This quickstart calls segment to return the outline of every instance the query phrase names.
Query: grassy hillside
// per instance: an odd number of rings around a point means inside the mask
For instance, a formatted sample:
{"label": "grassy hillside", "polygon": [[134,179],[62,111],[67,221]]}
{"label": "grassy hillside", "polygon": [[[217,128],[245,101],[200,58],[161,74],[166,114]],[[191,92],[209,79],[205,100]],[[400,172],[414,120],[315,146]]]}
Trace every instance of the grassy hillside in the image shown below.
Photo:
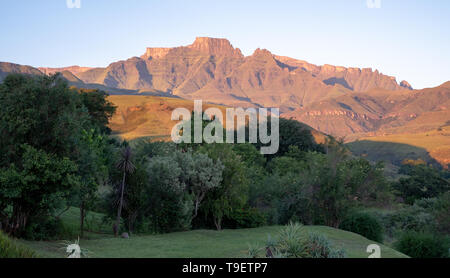
{"label": "grassy hillside", "polygon": [[[147,138],[166,139],[170,138],[171,131],[173,127],[179,121],[172,121],[171,116],[174,109],[182,107],[192,111],[193,109],[193,101],[176,98],[171,98],[154,96],[136,95],[111,95],[108,99],[117,106],[117,111],[111,120],[110,127],[116,135],[128,140],[140,138]],[[316,142],[320,144],[325,143],[327,137],[322,133],[311,128],[305,125],[305,128],[309,129]],[[218,105],[203,103],[203,109],[214,107],[220,108],[224,116],[226,115],[226,107]]]}
{"label": "grassy hillside", "polygon": [[[87,219],[87,229],[92,231],[86,233],[87,239],[80,240],[80,246],[89,251],[89,256],[93,258],[239,258],[246,257],[249,244],[262,246],[270,234],[274,238],[282,228],[281,226],[261,227],[262,228],[217,231],[209,230],[199,230],[157,235],[141,235],[133,236],[129,239],[113,238],[110,223],[102,223],[102,215],[97,213],[89,213]],[[373,242],[357,234],[323,226],[307,226],[305,230],[309,232],[318,232],[328,237],[336,247],[344,248],[348,257],[355,258],[367,258],[366,247]],[[65,241],[40,242],[34,241],[21,241],[21,243],[31,248],[41,257],[57,258],[65,256],[64,249]],[[77,232],[78,229],[78,209],[72,208],[62,216],[63,224]],[[382,257],[389,258],[402,258],[406,256],[388,247],[381,245]],[[68,241],[73,242],[74,238]]]}
{"label": "grassy hillside", "polygon": [[407,133],[363,138],[359,140],[348,144],[350,148],[355,154],[365,156],[369,159],[376,161],[383,160],[391,163],[397,165],[405,159],[421,159],[428,163],[434,164],[439,163],[444,166],[450,164],[450,126],[445,126],[429,132],[409,134]]}
{"label": "grassy hillside", "polygon": [[[199,230],[167,234],[157,235],[135,236],[129,239],[114,238],[110,235],[106,235],[102,238],[80,241],[80,246],[88,250],[91,257],[96,258],[239,258],[246,257],[249,244],[258,244],[262,246],[265,242],[269,234],[275,236],[282,227],[278,226],[250,229],[216,231],[208,230]],[[308,226],[305,231],[312,232],[319,232],[325,235],[337,246],[344,248],[348,257],[355,258],[367,258],[366,247],[373,242],[357,234],[322,226]],[[61,257],[65,256],[62,242],[24,242],[42,257]],[[402,258],[406,256],[386,246],[381,246],[383,258]]]}
{"label": "grassy hillside", "polygon": [[[172,111],[177,108],[186,108],[192,111],[194,105],[193,101],[186,100],[175,98],[171,98],[150,96],[128,95],[111,95],[108,99],[115,104],[118,108],[110,123],[110,127],[114,133],[125,139],[130,140],[143,137],[149,137],[168,138],[174,125],[180,121],[171,121]],[[203,109],[214,107],[218,107],[225,114],[225,107],[221,106],[203,103]]]}

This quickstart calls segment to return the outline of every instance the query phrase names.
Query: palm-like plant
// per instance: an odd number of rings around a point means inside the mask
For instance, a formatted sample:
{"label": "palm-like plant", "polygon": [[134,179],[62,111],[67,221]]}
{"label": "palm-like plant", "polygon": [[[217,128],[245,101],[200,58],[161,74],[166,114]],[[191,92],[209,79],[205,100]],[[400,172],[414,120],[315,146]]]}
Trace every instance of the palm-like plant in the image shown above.
{"label": "palm-like plant", "polygon": [[132,161],[132,152],[131,148],[128,146],[121,150],[121,157],[119,161],[116,166],[117,168],[123,172],[123,177],[121,186],[120,191],[120,197],[119,201],[117,218],[116,223],[114,229],[115,236],[117,237],[119,231],[121,215],[123,204],[124,191],[127,173],[131,174],[135,171],[135,166]]}

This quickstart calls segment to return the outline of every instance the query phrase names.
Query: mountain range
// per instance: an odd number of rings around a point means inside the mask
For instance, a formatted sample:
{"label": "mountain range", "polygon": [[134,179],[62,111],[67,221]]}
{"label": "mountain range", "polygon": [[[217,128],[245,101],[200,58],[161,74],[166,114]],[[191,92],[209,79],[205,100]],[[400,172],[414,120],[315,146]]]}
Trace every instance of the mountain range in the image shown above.
{"label": "mountain range", "polygon": [[320,66],[288,57],[276,55],[265,49],[257,49],[251,56],[245,56],[226,39],[199,37],[191,45],[169,48],[147,48],[143,55],[126,60],[114,62],[103,68],[94,68],[74,66],[63,68],[35,68],[8,63],[0,63],[0,80],[10,72],[21,72],[29,74],[49,74],[60,72],[72,84],[79,87],[102,89],[112,94],[127,95],[151,95],[175,97],[189,100],[198,99],[214,104],[245,107],[279,107],[283,117],[296,119],[322,132],[344,138],[348,141],[363,137],[402,133],[426,132],[450,123],[450,81],[434,88],[415,90],[406,80],[398,83],[395,77],[385,75],[377,70],[325,65]]}

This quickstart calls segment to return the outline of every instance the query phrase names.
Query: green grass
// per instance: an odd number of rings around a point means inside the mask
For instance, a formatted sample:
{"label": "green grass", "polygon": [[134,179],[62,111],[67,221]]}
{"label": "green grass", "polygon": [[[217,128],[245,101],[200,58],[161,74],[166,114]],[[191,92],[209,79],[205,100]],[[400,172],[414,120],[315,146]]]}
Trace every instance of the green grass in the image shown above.
{"label": "green grass", "polygon": [[[90,239],[103,238],[105,234],[111,233],[112,229],[112,221],[106,222],[104,220],[104,215],[99,213],[89,211],[85,219],[84,228],[85,232],[84,238]],[[71,237],[67,239],[69,240],[76,239],[80,234],[80,213],[78,208],[74,208],[72,207],[61,216],[61,219],[63,223],[65,230],[70,231],[66,233]]]}
{"label": "green grass", "polygon": [[[114,238],[108,229],[109,225],[102,225],[100,221],[102,215],[93,213],[94,225],[100,230],[94,230],[86,233],[87,239],[80,239],[80,247],[88,250],[91,258],[241,258],[246,257],[249,244],[253,245],[257,244],[261,246],[266,242],[268,235],[276,237],[282,227],[278,226],[264,227],[252,229],[228,230],[221,231],[199,230],[158,235],[139,235],[133,236],[129,239]],[[328,237],[336,247],[344,248],[348,257],[353,258],[367,258],[366,247],[374,242],[356,234],[323,226],[306,226],[305,231],[310,232],[318,232]],[[34,250],[41,257],[55,258],[64,257],[64,241],[42,242],[20,241]],[[74,229],[79,229],[75,226],[78,222],[77,209],[71,209],[63,216],[64,225],[70,225]],[[384,245],[380,245],[383,258],[405,258],[406,256]]]}

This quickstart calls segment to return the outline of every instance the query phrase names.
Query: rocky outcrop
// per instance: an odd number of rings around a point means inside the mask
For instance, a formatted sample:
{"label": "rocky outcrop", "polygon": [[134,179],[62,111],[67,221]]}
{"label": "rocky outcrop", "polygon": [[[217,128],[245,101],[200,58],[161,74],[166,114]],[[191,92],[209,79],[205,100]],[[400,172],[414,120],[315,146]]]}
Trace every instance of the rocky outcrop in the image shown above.
{"label": "rocky outcrop", "polygon": [[157,59],[164,58],[172,48],[152,48],[148,47],[145,54],[140,57],[143,59],[147,59],[152,58]]}
{"label": "rocky outcrop", "polygon": [[204,53],[215,56],[228,56],[243,57],[241,50],[237,48],[235,49],[227,39],[223,39],[204,37],[197,37],[193,44],[186,47]]}
{"label": "rocky outcrop", "polygon": [[404,88],[409,90],[413,90],[413,88],[407,81],[403,80],[402,82],[401,80],[400,86]]}

